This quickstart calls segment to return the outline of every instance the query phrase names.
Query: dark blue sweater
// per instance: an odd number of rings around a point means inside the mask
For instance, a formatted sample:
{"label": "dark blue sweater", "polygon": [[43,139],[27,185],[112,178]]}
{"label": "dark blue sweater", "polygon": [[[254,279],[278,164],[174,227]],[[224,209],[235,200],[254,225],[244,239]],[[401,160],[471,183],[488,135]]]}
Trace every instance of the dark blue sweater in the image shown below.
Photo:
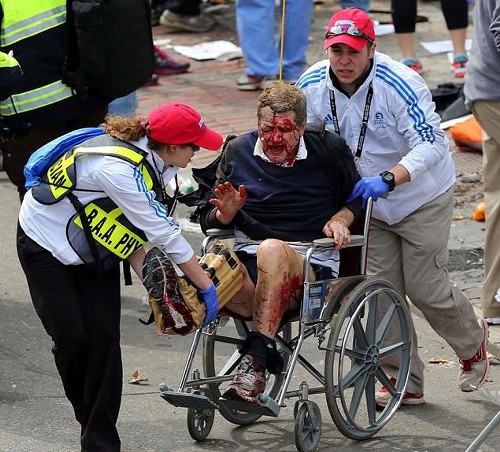
{"label": "dark blue sweater", "polygon": [[[358,177],[351,152],[343,140],[336,135],[326,131],[321,139],[319,134],[306,132],[304,137],[308,153],[307,159],[296,161],[292,167],[282,167],[266,161],[253,154],[258,132],[254,131],[234,139],[228,144],[219,167],[220,181],[228,180],[236,187],[242,184],[246,186],[248,194],[247,201],[234,220],[234,226],[241,230],[252,239],[276,238],[288,241],[308,241],[325,236],[321,231],[325,224],[345,203],[345,199],[349,196]],[[317,150],[318,146],[324,146],[331,156],[333,177],[327,174],[325,161],[320,158]],[[356,216],[360,213],[358,207],[356,204],[348,206]]]}

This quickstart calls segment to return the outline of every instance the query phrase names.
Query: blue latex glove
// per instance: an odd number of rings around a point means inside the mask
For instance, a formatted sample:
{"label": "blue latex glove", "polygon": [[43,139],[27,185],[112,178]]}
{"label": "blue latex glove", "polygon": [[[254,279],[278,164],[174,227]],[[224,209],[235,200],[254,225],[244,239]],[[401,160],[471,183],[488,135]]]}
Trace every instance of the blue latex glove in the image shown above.
{"label": "blue latex glove", "polygon": [[389,185],[385,182],[383,180],[381,176],[376,176],[372,177],[364,177],[357,182],[352,193],[346,202],[350,202],[360,196],[362,197],[362,207],[364,208],[366,204],[369,197],[373,197],[373,201],[377,201],[378,198],[388,193],[389,191]]}
{"label": "blue latex glove", "polygon": [[218,313],[219,305],[219,300],[216,292],[216,288],[213,283],[205,290],[199,290],[199,291],[203,298],[205,303],[206,309],[206,316],[204,321],[203,326],[206,326],[216,319]]}

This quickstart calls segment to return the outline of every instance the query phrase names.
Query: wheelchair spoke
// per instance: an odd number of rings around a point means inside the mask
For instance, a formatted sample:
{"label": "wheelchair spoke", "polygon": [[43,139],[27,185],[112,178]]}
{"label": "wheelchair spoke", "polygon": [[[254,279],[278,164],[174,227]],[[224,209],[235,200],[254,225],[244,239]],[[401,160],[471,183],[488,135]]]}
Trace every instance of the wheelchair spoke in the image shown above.
{"label": "wheelchair spoke", "polygon": [[377,329],[376,340],[376,344],[380,346],[386,335],[391,325],[391,322],[395,312],[396,308],[396,304],[391,304],[384,317],[379,324]]}
{"label": "wheelchair spoke", "polygon": [[392,345],[380,349],[380,358],[383,358],[393,354],[400,351],[408,345],[408,343],[406,342],[397,342],[399,343],[390,344]]}
{"label": "wheelchair spoke", "polygon": [[[363,350],[356,350],[345,348],[343,351],[344,354],[350,358],[354,360],[364,360],[365,356],[365,351]],[[341,347],[335,347],[335,351],[337,354],[341,352]]]}
{"label": "wheelchair spoke", "polygon": [[370,374],[366,386],[365,394],[366,396],[366,401],[368,417],[369,424],[374,424],[376,421],[376,412],[375,389],[375,378],[373,374]]}
{"label": "wheelchair spoke", "polygon": [[353,318],[354,339],[357,347],[359,347],[362,351],[366,351],[369,347],[369,342],[362,325],[360,317]]}
{"label": "wheelchair spoke", "polygon": [[357,378],[355,382],[353,394],[350,401],[349,412],[349,416],[353,419],[355,418],[359,408],[365,389],[370,377],[369,373],[364,373]]}
{"label": "wheelchair spoke", "polygon": [[392,383],[390,379],[381,368],[378,368],[375,374],[376,377],[384,387],[386,387],[391,394],[392,396],[397,395],[397,392],[395,387],[393,383]]}
{"label": "wheelchair spoke", "polygon": [[365,366],[359,363],[355,363],[348,373],[340,379],[339,377],[339,387],[345,390],[355,385],[358,380],[366,373]]}
{"label": "wheelchair spoke", "polygon": [[376,344],[377,318],[378,294],[377,294],[372,297],[368,311],[366,326],[366,335],[370,344]]}

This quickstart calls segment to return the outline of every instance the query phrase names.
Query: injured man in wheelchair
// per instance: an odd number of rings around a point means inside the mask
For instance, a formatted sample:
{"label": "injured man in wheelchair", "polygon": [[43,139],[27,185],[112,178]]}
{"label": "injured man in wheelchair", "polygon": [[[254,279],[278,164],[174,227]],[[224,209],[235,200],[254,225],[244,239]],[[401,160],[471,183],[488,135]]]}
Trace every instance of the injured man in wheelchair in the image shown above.
{"label": "injured man in wheelchair", "polygon": [[350,242],[349,225],[362,214],[360,198],[348,203],[346,201],[359,178],[352,154],[345,141],[336,134],[325,130],[322,124],[306,125],[306,97],[297,87],[277,81],[264,89],[258,100],[257,113],[258,129],[233,139],[226,146],[217,173],[217,182],[214,192],[215,196],[201,218],[202,229],[233,227],[235,236],[234,249],[244,266],[244,287],[225,305],[225,309],[244,318],[252,319],[252,330],[241,350],[243,357],[237,372],[223,398],[257,403],[259,393],[264,392],[266,382],[265,371],[276,374],[281,372],[282,362],[273,339],[285,313],[299,308],[303,293],[305,255],[307,244],[318,238],[331,237],[335,248],[318,251],[311,260],[316,280],[337,277],[339,267],[339,250]]}

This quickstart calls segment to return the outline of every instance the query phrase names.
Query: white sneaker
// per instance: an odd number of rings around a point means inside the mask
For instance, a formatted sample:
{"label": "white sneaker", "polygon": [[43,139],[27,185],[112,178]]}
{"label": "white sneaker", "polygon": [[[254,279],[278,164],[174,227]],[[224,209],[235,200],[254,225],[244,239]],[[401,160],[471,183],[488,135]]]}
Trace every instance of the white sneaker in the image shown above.
{"label": "white sneaker", "polygon": [[469,392],[476,390],[486,381],[490,367],[486,349],[488,340],[488,325],[484,319],[479,319],[478,321],[483,331],[483,338],[480,347],[476,353],[472,358],[465,360],[460,360],[459,386],[462,391]]}

